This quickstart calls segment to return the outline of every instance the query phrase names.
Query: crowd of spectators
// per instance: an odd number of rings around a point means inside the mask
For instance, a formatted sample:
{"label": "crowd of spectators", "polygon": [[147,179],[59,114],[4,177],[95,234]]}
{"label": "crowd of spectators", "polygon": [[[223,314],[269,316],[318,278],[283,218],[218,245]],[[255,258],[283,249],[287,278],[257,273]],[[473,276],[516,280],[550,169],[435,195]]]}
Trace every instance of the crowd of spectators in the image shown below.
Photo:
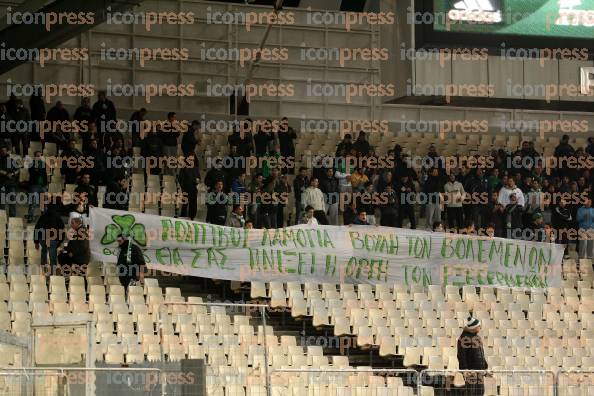
{"label": "crowd of spectators", "polygon": [[[554,241],[567,245],[578,241],[579,257],[593,257],[594,209],[592,205],[593,174],[587,165],[594,155],[594,141],[589,138],[587,147],[572,148],[567,135],[562,137],[553,155],[558,165],[551,169],[531,142],[524,142],[515,153],[498,148],[489,153],[489,161],[461,161],[454,167],[431,146],[420,167],[416,167],[404,148],[397,144],[381,159],[363,131],[354,140],[348,133],[340,141],[333,156],[316,156],[308,160],[296,157],[297,131],[290,126],[288,120],[255,122],[247,118],[229,137],[226,158],[206,158],[204,164],[198,164],[198,150],[203,150],[199,122],[195,121],[184,128],[173,111],[155,129],[141,130],[140,123],[147,120],[148,112],[143,108],[131,114],[128,133],[112,128],[118,114],[114,103],[101,92],[93,106],[89,98],[84,98],[72,117],[62,103],[58,102],[46,112],[43,100],[37,96],[31,96],[28,109],[13,95],[0,109],[0,187],[9,216],[16,216],[16,200],[6,199],[9,194],[26,193],[28,198],[27,222],[36,221],[36,230],[64,229],[62,217],[87,214],[90,207],[98,205],[99,186],[105,186],[104,208],[128,210],[129,180],[134,166],[144,168],[147,175],[173,175],[186,198],[176,214],[180,217],[235,227],[276,228],[297,224],[324,225],[375,225],[416,228],[540,241]],[[76,199],[67,205],[56,199],[48,205],[41,197],[48,192],[48,160],[38,149],[25,164],[28,182],[20,183],[21,167],[14,158],[27,156],[30,143],[55,143],[59,160],[58,170],[66,183],[75,184]],[[36,123],[24,133],[16,133],[7,127],[10,121],[53,121],[52,131],[40,131]],[[63,238],[48,242],[41,236],[35,239],[52,263],[56,261]],[[206,219],[197,219],[198,189],[202,183],[206,191]],[[149,159],[183,158],[184,167],[170,166],[164,161],[149,167]],[[66,132],[59,126],[68,121],[85,125],[84,131]],[[132,164],[121,159],[138,157],[144,160]],[[77,257],[61,254],[63,261],[77,261]],[[579,166],[568,165],[563,159],[574,159]],[[82,249],[65,252],[77,256]],[[161,125],[176,126],[165,131]],[[36,218],[38,207],[42,217]]]}

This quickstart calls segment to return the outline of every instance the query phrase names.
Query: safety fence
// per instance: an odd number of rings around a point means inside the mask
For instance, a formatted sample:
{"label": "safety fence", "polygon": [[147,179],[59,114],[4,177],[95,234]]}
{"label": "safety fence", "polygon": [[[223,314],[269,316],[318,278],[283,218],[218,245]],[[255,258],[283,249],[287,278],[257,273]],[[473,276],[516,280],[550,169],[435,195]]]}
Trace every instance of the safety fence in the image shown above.
{"label": "safety fence", "polygon": [[553,371],[543,370],[428,370],[421,371],[417,385],[417,394],[422,396],[451,394],[486,395],[554,396],[556,391],[556,376]]}
{"label": "safety fence", "polygon": [[13,368],[0,370],[0,394],[7,396],[67,396],[71,395],[84,396],[108,395],[113,396],[134,396],[139,395],[156,396],[165,394],[166,378],[161,370],[157,368],[78,368],[54,367],[42,368],[37,367],[33,368]]}
{"label": "safety fence", "polygon": [[586,370],[563,370],[557,373],[557,396],[585,396],[594,395],[594,371]]}
{"label": "safety fence", "polygon": [[272,395],[289,394],[328,395],[341,395],[345,394],[356,395],[388,395],[411,396],[415,395],[415,387],[418,380],[419,373],[411,369],[374,369],[367,367],[353,368],[342,367],[344,368],[304,369],[276,369],[271,371],[270,386]]}

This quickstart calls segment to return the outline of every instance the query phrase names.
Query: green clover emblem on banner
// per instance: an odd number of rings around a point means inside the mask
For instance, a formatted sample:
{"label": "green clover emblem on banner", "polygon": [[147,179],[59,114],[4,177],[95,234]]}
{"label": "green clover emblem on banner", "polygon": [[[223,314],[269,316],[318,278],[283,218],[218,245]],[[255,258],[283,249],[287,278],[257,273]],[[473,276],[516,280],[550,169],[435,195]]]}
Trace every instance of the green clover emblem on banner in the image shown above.
{"label": "green clover emblem on banner", "polygon": [[142,224],[135,223],[135,217],[129,214],[127,215],[116,215],[112,216],[112,219],[115,224],[110,224],[105,227],[105,233],[101,240],[101,244],[108,245],[116,241],[119,234],[122,234],[125,238],[132,237],[133,240],[141,246],[146,246],[147,239],[146,237],[145,226]]}

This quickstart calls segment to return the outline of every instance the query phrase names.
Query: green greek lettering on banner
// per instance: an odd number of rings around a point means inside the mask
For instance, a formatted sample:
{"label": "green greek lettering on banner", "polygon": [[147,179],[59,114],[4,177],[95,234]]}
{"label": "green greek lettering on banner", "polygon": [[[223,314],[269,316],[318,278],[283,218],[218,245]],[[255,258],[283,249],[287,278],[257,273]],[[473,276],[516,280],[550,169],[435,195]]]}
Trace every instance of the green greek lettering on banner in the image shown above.
{"label": "green greek lettering on banner", "polygon": [[346,277],[353,277],[355,269],[355,267],[357,263],[357,259],[355,256],[351,256],[347,264],[345,269],[345,273]]}
{"label": "green greek lettering on banner", "polygon": [[167,219],[161,219],[162,232],[161,239],[163,241],[167,241],[171,238],[169,232],[173,230],[174,230],[173,222],[171,220]]}
{"label": "green greek lettering on banner", "polygon": [[214,265],[221,269],[231,270],[233,268],[226,268],[225,266],[228,258],[223,249],[219,248],[207,248],[208,258],[208,263],[210,267]]}
{"label": "green greek lettering on banner", "polygon": [[335,276],[336,272],[337,263],[337,259],[336,255],[329,254],[325,256],[325,275],[328,275]]}
{"label": "green greek lettering on banner", "polygon": [[358,250],[363,249],[363,242],[360,238],[358,232],[350,231],[348,232],[351,242],[352,248]]}
{"label": "green greek lettering on banner", "polygon": [[202,249],[192,249],[192,251],[194,254],[191,265],[192,268],[199,268],[198,262],[202,256],[204,250]]}
{"label": "green greek lettering on banner", "polygon": [[518,267],[519,264],[524,269],[525,269],[526,249],[524,246],[523,252],[517,245],[516,247],[513,262],[513,267]]}

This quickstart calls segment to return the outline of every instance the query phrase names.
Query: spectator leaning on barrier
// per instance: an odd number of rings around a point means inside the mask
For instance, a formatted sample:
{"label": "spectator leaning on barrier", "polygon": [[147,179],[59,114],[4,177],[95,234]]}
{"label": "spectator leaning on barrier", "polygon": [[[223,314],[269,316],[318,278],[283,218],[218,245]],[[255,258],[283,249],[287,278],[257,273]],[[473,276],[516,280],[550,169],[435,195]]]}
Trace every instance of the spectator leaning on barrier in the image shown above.
{"label": "spectator leaning on barrier", "polygon": [[357,217],[354,220],[352,224],[355,225],[370,225],[370,224],[367,220],[367,213],[365,210],[361,210],[357,213]]}
{"label": "spectator leaning on barrier", "polygon": [[303,215],[299,222],[299,224],[304,224],[317,226],[319,223],[317,219],[315,218],[314,213],[314,207],[307,205],[303,211]]}
{"label": "spectator leaning on barrier", "polygon": [[433,223],[432,227],[432,231],[435,232],[444,232],[443,224],[441,221],[437,221]]}
{"label": "spectator leaning on barrier", "polygon": [[[463,330],[457,342],[457,356],[460,370],[487,370],[488,366],[484,352],[482,339],[479,334],[481,327],[481,321],[473,317],[469,317]],[[464,395],[481,396],[484,394],[484,372],[467,372],[463,374],[465,380]]]}
{"label": "spectator leaning on barrier", "polygon": [[225,225],[229,227],[240,228],[244,228],[245,224],[245,220],[243,216],[244,209],[243,204],[235,204],[231,213],[227,220]]}
{"label": "spectator leaning on barrier", "polygon": [[579,245],[578,250],[580,258],[594,258],[594,208],[592,208],[592,198],[587,198],[582,207],[579,208],[577,212],[577,219],[580,233],[579,238]]}
{"label": "spectator leaning on barrier", "polygon": [[358,203],[357,208],[359,213],[362,211],[366,212],[366,221],[371,225],[376,225],[375,211],[377,206],[374,202],[374,185],[370,182],[366,182],[365,187],[364,196],[358,199]]}

